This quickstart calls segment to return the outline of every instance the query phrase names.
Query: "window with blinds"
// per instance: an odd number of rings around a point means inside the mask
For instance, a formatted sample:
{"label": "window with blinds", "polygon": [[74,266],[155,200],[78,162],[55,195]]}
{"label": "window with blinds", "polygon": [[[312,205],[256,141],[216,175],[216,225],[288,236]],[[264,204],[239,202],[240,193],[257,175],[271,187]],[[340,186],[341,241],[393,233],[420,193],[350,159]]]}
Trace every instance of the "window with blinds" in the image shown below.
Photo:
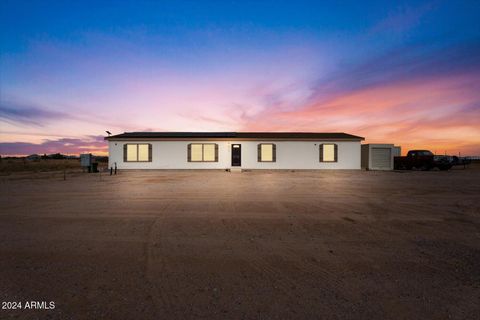
{"label": "window with blinds", "polygon": [[151,162],[152,160],[152,145],[150,144],[124,144],[124,162]]}
{"label": "window with blinds", "polygon": [[276,145],[274,144],[258,144],[258,162],[276,162]]}
{"label": "window with blinds", "polygon": [[218,144],[201,144],[193,143],[188,145],[187,156],[189,162],[218,162]]}
{"label": "window with blinds", "polygon": [[320,162],[337,162],[338,160],[338,146],[335,144],[320,144]]}

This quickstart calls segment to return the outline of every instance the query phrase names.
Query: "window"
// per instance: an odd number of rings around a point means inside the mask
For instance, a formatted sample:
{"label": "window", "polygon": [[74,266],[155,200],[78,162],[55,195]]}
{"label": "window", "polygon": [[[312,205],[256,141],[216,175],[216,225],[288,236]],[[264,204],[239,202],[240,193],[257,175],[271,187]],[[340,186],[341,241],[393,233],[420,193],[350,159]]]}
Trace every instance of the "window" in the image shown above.
{"label": "window", "polygon": [[188,144],[188,150],[187,154],[188,162],[218,162],[218,144]]}
{"label": "window", "polygon": [[191,161],[195,162],[199,161],[203,161],[203,144],[192,144],[191,147]]}
{"label": "window", "polygon": [[124,162],[151,162],[152,160],[152,145],[150,144],[124,144]]}
{"label": "window", "polygon": [[417,155],[422,156],[433,156],[433,153],[429,151],[421,151],[417,153],[419,154]]}
{"label": "window", "polygon": [[216,161],[215,158],[216,158],[215,154],[215,144],[204,144],[203,147],[203,161]]}
{"label": "window", "polygon": [[149,161],[149,145],[147,144],[139,144],[138,147],[138,161]]}
{"label": "window", "polygon": [[132,145],[126,145],[127,147],[127,156],[126,161],[137,161],[138,151],[138,145],[134,144],[130,144]]}
{"label": "window", "polygon": [[320,144],[320,162],[337,162],[338,160],[338,146],[335,144]]}
{"label": "window", "polygon": [[274,144],[258,144],[258,162],[276,162],[276,145]]}

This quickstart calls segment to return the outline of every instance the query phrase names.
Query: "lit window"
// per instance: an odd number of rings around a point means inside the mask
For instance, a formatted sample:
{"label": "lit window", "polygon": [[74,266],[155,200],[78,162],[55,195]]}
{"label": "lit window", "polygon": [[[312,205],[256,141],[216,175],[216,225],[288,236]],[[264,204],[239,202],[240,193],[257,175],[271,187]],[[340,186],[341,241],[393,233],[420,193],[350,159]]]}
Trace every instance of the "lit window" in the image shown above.
{"label": "lit window", "polygon": [[128,144],[127,147],[127,161],[137,161],[137,145],[135,144]]}
{"label": "lit window", "polygon": [[151,145],[149,144],[125,144],[124,147],[124,161],[129,162],[151,162]]}
{"label": "lit window", "polygon": [[323,162],[336,162],[337,160],[337,146],[334,144],[321,144],[320,147],[320,161]]}
{"label": "lit window", "polygon": [[213,144],[206,144],[204,145],[203,146],[203,156],[204,154],[203,160],[206,161],[215,161],[215,145]]}
{"label": "lit window", "polygon": [[139,144],[138,147],[138,161],[148,161],[149,159],[149,146],[146,144]]}
{"label": "lit window", "polygon": [[191,161],[203,161],[203,145],[201,144],[192,144],[191,147]]}
{"label": "lit window", "polygon": [[276,148],[274,144],[259,144],[258,147],[258,161],[261,162],[275,162],[276,160]]}
{"label": "lit window", "polygon": [[189,144],[188,149],[188,162],[218,162],[218,144]]}

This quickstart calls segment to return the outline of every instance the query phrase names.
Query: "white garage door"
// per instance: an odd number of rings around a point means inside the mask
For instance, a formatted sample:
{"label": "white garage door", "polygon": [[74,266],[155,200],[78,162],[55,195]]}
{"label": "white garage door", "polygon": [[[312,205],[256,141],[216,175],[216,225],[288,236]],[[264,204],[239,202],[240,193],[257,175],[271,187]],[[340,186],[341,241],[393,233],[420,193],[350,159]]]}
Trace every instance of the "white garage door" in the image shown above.
{"label": "white garage door", "polygon": [[371,153],[371,161],[372,169],[388,170],[391,169],[391,149],[389,148],[372,148]]}

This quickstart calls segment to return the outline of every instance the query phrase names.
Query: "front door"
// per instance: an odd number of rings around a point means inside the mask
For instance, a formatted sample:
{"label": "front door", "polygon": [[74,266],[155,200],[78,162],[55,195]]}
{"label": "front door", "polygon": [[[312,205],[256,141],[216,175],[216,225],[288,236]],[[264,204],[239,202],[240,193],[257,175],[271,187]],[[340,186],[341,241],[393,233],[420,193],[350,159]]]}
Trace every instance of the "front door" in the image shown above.
{"label": "front door", "polygon": [[231,164],[233,166],[241,166],[241,145],[239,144],[232,144],[231,149],[232,147],[231,152],[232,157]]}

